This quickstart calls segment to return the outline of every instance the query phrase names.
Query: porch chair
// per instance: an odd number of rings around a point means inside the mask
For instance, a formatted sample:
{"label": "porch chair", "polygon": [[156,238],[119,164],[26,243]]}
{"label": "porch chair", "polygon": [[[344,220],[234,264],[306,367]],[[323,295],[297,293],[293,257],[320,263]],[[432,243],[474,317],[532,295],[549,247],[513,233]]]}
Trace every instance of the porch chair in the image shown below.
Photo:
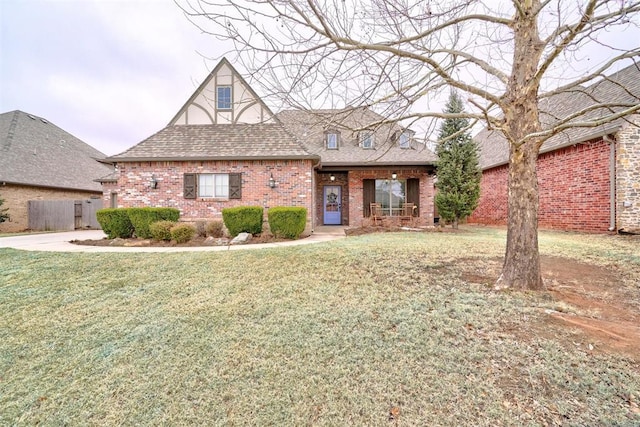
{"label": "porch chair", "polygon": [[379,203],[371,203],[370,206],[371,219],[373,220],[374,225],[378,226],[378,221],[382,222],[383,218],[383,214],[382,207]]}
{"label": "porch chair", "polygon": [[413,225],[414,216],[414,211],[415,207],[414,203],[404,203],[403,206],[400,217],[400,222],[407,222],[411,225]]}

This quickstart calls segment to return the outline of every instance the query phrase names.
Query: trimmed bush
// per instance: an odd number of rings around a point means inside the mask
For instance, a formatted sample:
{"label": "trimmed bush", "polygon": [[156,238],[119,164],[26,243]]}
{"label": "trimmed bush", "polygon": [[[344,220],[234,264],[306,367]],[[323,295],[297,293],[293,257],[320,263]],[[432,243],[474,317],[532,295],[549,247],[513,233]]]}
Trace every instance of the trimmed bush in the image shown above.
{"label": "trimmed bush", "polygon": [[140,238],[151,238],[152,236],[149,230],[149,225],[155,222],[164,220],[177,222],[180,216],[179,209],[174,208],[143,207],[145,208],[128,208],[128,214],[135,231],[135,235]]}
{"label": "trimmed bush", "polygon": [[199,220],[195,222],[196,233],[198,237],[206,237],[207,235],[206,226],[207,228],[207,222],[202,220]]}
{"label": "trimmed bush", "polygon": [[193,238],[196,233],[196,228],[189,224],[183,223],[175,225],[170,229],[171,237],[177,243],[185,243],[189,241]]}
{"label": "trimmed bush", "polygon": [[171,228],[175,226],[176,222],[172,221],[168,221],[162,220],[164,221],[158,221],[150,224],[149,227],[150,233],[153,239],[158,240],[163,240],[168,241],[172,239]]}
{"label": "trimmed bush", "polygon": [[297,240],[304,230],[306,225],[307,209],[302,207],[273,207],[268,210],[268,220],[270,229],[273,235]]}
{"label": "trimmed bush", "polygon": [[120,238],[128,238],[132,237],[134,230],[133,225],[129,217],[127,208],[104,208],[106,209],[101,209],[96,212],[97,220],[100,224],[102,229],[109,239]]}
{"label": "trimmed bush", "polygon": [[206,231],[207,235],[216,238],[220,238],[224,236],[224,225],[222,221],[211,221],[206,224]]}
{"label": "trimmed bush", "polygon": [[242,207],[226,208],[222,210],[223,221],[230,234],[234,237],[243,232],[254,234],[258,234],[262,232],[263,216],[263,208],[258,206],[248,206]]}

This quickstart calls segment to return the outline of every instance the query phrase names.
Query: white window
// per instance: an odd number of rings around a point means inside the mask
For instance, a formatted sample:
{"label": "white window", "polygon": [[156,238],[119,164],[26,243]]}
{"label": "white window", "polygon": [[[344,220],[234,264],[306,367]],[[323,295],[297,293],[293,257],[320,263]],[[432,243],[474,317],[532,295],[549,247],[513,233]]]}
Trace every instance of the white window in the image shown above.
{"label": "white window", "polygon": [[326,134],[326,148],[329,149],[338,149],[338,141],[339,137],[337,133],[333,132],[330,132]]}
{"label": "white window", "polygon": [[366,131],[368,132],[361,132],[360,135],[360,144],[362,148],[367,149],[373,149],[374,147],[374,136],[372,132]]}
{"label": "white window", "polygon": [[229,174],[198,174],[198,197],[207,198],[229,198]]}
{"label": "white window", "polygon": [[402,132],[399,136],[399,147],[404,149],[409,148],[410,148],[410,138],[408,133],[406,132]]}
{"label": "white window", "polygon": [[217,110],[230,110],[232,107],[232,90],[231,86],[217,86]]}

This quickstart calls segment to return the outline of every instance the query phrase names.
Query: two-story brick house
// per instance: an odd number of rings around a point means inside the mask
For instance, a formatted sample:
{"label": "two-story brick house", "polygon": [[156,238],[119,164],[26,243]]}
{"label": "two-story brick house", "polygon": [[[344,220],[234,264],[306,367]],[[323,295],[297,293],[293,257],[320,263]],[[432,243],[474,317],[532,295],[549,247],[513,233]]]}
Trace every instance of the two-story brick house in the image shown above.
{"label": "two-story brick house", "polygon": [[423,223],[433,223],[433,175],[435,155],[422,145],[413,142],[411,133],[396,124],[385,124],[382,117],[366,109],[323,110],[310,112],[284,111],[275,115],[227,60],[223,58],[165,128],[122,153],[109,158],[116,168],[114,173],[102,179],[105,205],[115,207],[150,206],[167,206],[180,208],[182,220],[219,219],[223,208],[238,206],[299,206],[307,208],[309,228],[325,224],[357,225],[369,215],[368,204],[385,198],[392,203],[411,202],[419,206],[418,215]]}

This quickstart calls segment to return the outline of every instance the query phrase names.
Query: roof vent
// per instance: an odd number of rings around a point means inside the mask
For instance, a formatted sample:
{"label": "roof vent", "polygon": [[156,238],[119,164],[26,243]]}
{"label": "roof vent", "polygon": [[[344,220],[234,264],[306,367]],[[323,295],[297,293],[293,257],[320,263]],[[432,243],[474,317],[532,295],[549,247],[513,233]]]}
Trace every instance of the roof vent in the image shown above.
{"label": "roof vent", "polygon": [[45,119],[43,118],[39,119],[43,122],[41,123],[48,124],[48,121]]}
{"label": "roof vent", "polygon": [[32,119],[33,120],[37,119],[33,116],[34,115],[29,114],[28,113],[28,117]]}

